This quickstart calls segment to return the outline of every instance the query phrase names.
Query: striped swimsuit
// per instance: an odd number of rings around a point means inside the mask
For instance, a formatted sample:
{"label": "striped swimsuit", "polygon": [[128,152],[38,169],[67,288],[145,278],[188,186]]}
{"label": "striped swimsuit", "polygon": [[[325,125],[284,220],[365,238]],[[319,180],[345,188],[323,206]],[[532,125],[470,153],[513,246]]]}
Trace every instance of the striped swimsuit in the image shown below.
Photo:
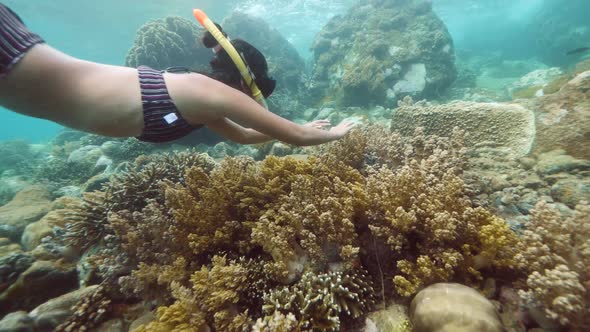
{"label": "striped swimsuit", "polygon": [[30,48],[37,44],[44,43],[43,39],[39,36],[29,31],[17,14],[0,2],[0,77],[6,76],[9,72],[22,58]]}
{"label": "striped swimsuit", "polygon": [[140,66],[138,69],[142,100],[144,120],[144,127],[142,135],[136,138],[143,141],[157,143],[166,142],[178,139],[187,135],[194,130],[203,126],[191,126],[180,114],[168,93],[162,72],[145,66]]}
{"label": "striped swimsuit", "polygon": [[[192,131],[203,126],[192,126],[183,119],[168,93],[162,72],[141,65],[138,69],[143,110],[144,124],[142,135],[136,138],[143,141],[158,143],[172,141],[187,135]],[[0,78],[7,75],[10,71],[28,51],[34,45],[45,42],[38,35],[29,31],[17,14],[0,2]]]}

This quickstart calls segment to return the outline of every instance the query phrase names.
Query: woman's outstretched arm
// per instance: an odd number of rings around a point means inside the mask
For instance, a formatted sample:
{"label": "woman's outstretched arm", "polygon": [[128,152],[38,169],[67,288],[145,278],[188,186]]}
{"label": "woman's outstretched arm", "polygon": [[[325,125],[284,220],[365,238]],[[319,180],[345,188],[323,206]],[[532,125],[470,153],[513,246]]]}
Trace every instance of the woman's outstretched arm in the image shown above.
{"label": "woman's outstretched arm", "polygon": [[[228,123],[220,122],[224,117],[238,124],[242,127],[249,128],[275,139],[294,145],[303,146],[321,144],[341,138],[353,127],[353,123],[345,121],[329,130],[318,129],[311,126],[304,126],[295,123],[266,110],[255,101],[243,93],[205,76],[198,74],[178,75],[170,74],[165,76],[170,94],[183,117],[191,124],[203,124],[214,127]],[[242,132],[242,138],[246,137],[246,133]]]}
{"label": "woman's outstretched arm", "polygon": [[[255,144],[264,143],[273,140],[273,138],[250,128],[245,128],[227,118],[223,118],[221,119],[207,124],[208,128],[217,134],[225,138],[241,144]],[[319,129],[325,128],[331,124],[326,120],[318,120],[302,125],[304,126],[313,127]]]}

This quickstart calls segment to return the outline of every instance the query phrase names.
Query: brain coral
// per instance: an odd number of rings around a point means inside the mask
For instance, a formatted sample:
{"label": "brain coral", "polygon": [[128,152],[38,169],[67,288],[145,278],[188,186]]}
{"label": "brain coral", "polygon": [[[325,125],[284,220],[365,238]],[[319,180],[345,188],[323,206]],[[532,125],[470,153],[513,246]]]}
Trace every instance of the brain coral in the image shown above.
{"label": "brain coral", "polygon": [[211,55],[210,51],[202,46],[198,41],[202,32],[197,25],[190,21],[184,18],[171,16],[163,19],[153,20],[148,22],[139,28],[134,44],[127,54],[125,64],[126,66],[135,67],[143,65],[162,70],[168,67],[177,66],[198,67],[207,65]]}

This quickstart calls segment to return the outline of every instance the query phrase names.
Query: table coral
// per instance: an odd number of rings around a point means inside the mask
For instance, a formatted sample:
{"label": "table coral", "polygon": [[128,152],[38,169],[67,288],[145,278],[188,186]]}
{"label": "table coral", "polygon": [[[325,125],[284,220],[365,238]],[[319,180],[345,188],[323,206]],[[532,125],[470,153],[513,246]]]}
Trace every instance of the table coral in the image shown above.
{"label": "table coral", "polygon": [[523,235],[523,252],[516,257],[520,266],[529,272],[527,283],[527,288],[520,292],[521,297],[530,305],[542,307],[548,317],[569,328],[573,331],[582,331],[590,325],[590,272],[587,268],[590,264],[590,205],[584,201],[577,205],[573,215],[568,217],[562,216],[558,210],[543,202],[538,203],[531,213],[532,217]]}

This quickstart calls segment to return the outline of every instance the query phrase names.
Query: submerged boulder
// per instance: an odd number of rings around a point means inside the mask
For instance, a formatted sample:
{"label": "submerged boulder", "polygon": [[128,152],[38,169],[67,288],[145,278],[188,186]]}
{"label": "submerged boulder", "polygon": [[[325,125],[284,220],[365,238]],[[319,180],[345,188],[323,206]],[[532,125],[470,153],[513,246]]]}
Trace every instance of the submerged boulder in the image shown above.
{"label": "submerged boulder", "polygon": [[51,194],[45,187],[38,185],[32,185],[22,190],[8,203],[0,208],[0,237],[8,237],[15,241],[19,241],[24,230],[27,225],[38,220],[51,210]]}
{"label": "submerged boulder", "polygon": [[568,154],[574,157],[584,159],[590,159],[590,137],[590,70],[578,74],[563,86],[558,92],[535,99],[523,102],[527,108],[535,111],[536,123],[536,139],[533,148],[533,152],[540,153],[551,151],[557,149],[563,149]]}
{"label": "submerged boulder", "polygon": [[474,289],[460,284],[452,283],[439,283],[430,286],[418,293],[411,303],[410,314],[414,332],[464,332],[471,331],[494,332],[504,331],[499,317],[493,304]]}
{"label": "submerged boulder", "polygon": [[313,94],[317,101],[334,101],[339,105],[362,106],[373,104],[394,105],[397,100],[407,95],[423,98],[433,98],[452,83],[456,76],[454,48],[452,39],[445,25],[432,10],[430,1],[416,0],[371,0],[352,7],[346,15],[333,17],[316,37],[312,47],[315,63],[313,74]]}

